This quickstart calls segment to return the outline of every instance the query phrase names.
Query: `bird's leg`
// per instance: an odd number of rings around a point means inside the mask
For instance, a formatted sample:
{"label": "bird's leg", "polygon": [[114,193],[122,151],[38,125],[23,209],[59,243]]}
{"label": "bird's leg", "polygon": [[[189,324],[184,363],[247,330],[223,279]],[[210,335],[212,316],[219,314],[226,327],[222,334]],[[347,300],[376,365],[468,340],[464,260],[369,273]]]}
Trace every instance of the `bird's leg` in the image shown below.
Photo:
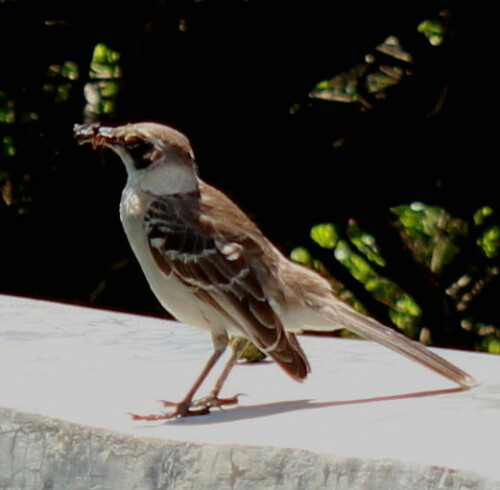
{"label": "bird's leg", "polygon": [[217,379],[213,388],[207,396],[192,402],[192,406],[197,407],[199,406],[208,408],[215,407],[220,407],[226,405],[234,405],[238,403],[238,398],[241,394],[241,393],[229,398],[218,398],[223,385],[242,351],[248,343],[248,341],[240,338],[237,338],[232,345],[232,353],[224,367],[223,371]]}
{"label": "bird's leg", "polygon": [[[162,400],[161,402],[164,406],[173,407],[173,411],[162,414],[139,415],[130,413],[131,417],[135,420],[144,420],[151,421],[198,415],[203,415],[209,412],[210,406],[206,405],[195,405],[192,400],[196,392],[218,360],[225,350],[227,343],[227,338],[225,343],[219,340],[214,339],[214,351],[208,360],[200,374],[181,402],[171,402]],[[189,408],[195,406],[199,406],[194,411]]]}

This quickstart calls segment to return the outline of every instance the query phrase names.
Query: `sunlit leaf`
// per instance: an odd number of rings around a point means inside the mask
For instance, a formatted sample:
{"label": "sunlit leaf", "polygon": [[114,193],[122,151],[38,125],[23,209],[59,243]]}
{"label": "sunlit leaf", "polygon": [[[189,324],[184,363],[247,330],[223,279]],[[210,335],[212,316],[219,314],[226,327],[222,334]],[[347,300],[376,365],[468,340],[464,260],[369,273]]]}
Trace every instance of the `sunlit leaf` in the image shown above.
{"label": "sunlit leaf", "polygon": [[477,347],[482,350],[491,353],[496,354],[500,354],[500,332],[496,326],[482,323],[479,322],[474,325],[473,319],[471,322],[480,337],[480,341]]}
{"label": "sunlit leaf", "polygon": [[380,266],[385,265],[385,261],[381,255],[380,250],[373,236],[363,231],[353,219],[348,223],[347,233],[351,241],[359,251],[363,253],[368,260]]}
{"label": "sunlit leaf", "polygon": [[492,215],[494,211],[493,210],[490,206],[483,206],[474,213],[474,222],[476,226],[479,226],[483,224],[486,218]]}
{"label": "sunlit leaf", "polygon": [[498,255],[500,246],[500,227],[497,225],[492,225],[486,230],[478,240],[478,244],[484,253],[488,258],[492,258]]}
{"label": "sunlit leaf", "polygon": [[435,46],[441,45],[444,39],[445,30],[442,18],[441,19],[425,20],[419,24],[417,30],[421,33],[425,35],[429,42],[431,44]]}
{"label": "sunlit leaf", "polygon": [[324,224],[319,224],[312,227],[310,235],[312,239],[322,247],[330,249],[334,248],[338,240],[338,236],[336,231],[334,225],[330,223],[326,223]]}
{"label": "sunlit leaf", "polygon": [[107,80],[99,83],[98,86],[101,97],[106,98],[114,98],[118,93],[119,88],[119,84],[116,81],[112,80]]}
{"label": "sunlit leaf", "polygon": [[102,112],[106,114],[111,114],[114,112],[115,106],[115,102],[112,100],[103,100],[102,103]]}
{"label": "sunlit leaf", "polygon": [[408,316],[417,317],[421,315],[421,310],[417,303],[408,295],[404,295],[397,300],[395,304],[395,310]]}
{"label": "sunlit leaf", "polygon": [[330,79],[319,81],[309,94],[310,98],[315,98],[340,102],[357,102],[360,98],[358,88],[359,78],[363,76],[369,66],[364,63],[362,64],[357,64],[352,68],[335,76]]}
{"label": "sunlit leaf", "polygon": [[58,64],[53,64],[49,66],[47,73],[48,78],[60,76],[72,80],[78,79],[79,75],[79,69],[77,63],[70,61],[65,61],[62,65]]}
{"label": "sunlit leaf", "polygon": [[312,258],[310,252],[304,247],[296,247],[291,251],[290,256],[290,258],[294,261],[301,264],[307,265],[311,264],[312,260]]}
{"label": "sunlit leaf", "polygon": [[500,354],[500,339],[496,338],[489,338],[487,342],[487,349],[486,347],[487,352],[495,354]]}
{"label": "sunlit leaf", "polygon": [[85,113],[89,119],[94,119],[100,115],[107,114],[113,114],[115,110],[115,100],[120,88],[120,81],[122,73],[119,63],[121,55],[104,44],[100,43],[95,46],[92,60],[90,66],[89,77],[94,80],[85,85],[84,91],[87,102],[85,109]]}
{"label": "sunlit leaf", "polygon": [[404,50],[398,37],[394,36],[388,36],[384,42],[376,47],[376,50],[400,60],[410,63],[414,60],[411,54],[405,50]]}
{"label": "sunlit leaf", "polygon": [[119,65],[119,61],[121,57],[120,53],[111,49],[103,43],[100,43],[95,46],[92,59],[90,66],[90,78],[120,78],[122,74],[121,69]]}
{"label": "sunlit leaf", "polygon": [[445,210],[438,206],[430,206],[420,202],[415,202],[409,205],[396,206],[390,210],[399,217],[399,228],[403,238],[417,260],[426,265],[435,273],[440,273],[445,266],[453,261],[459,250],[456,244],[458,237],[467,235],[467,224],[462,220],[453,217]]}
{"label": "sunlit leaf", "polygon": [[66,61],[62,66],[61,73],[63,76],[71,80],[75,80],[78,79],[79,75],[79,69],[78,64],[72,61]]}
{"label": "sunlit leaf", "polygon": [[373,270],[367,261],[359,255],[354,253],[350,253],[345,263],[348,268],[353,276],[358,280],[366,284],[368,281],[374,274]]}

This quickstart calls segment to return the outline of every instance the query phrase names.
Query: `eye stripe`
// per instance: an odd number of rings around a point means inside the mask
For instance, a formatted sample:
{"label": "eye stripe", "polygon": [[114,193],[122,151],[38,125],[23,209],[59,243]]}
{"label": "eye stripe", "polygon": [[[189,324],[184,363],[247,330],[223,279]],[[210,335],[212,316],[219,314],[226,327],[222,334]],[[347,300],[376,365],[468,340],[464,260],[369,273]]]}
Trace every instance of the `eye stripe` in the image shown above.
{"label": "eye stripe", "polygon": [[154,147],[149,141],[137,138],[135,138],[125,142],[125,146],[128,152],[134,161],[135,169],[142,169],[146,168],[151,164],[152,160],[152,155]]}

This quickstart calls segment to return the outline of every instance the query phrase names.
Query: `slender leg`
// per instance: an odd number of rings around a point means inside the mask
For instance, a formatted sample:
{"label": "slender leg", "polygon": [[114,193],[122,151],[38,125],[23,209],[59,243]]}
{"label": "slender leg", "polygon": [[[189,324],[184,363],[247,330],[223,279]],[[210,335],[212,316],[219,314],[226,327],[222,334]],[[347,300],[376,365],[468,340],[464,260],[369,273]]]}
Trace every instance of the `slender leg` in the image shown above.
{"label": "slender leg", "polygon": [[176,403],[174,402],[162,401],[163,405],[174,407],[174,411],[162,414],[139,415],[131,413],[130,414],[133,420],[145,420],[150,421],[197,415],[208,414],[210,406],[204,405],[199,405],[200,408],[190,411],[189,408],[195,405],[191,402],[194,395],[206,377],[222,355],[227,345],[227,338],[225,343],[218,339],[214,339],[214,351],[208,360],[200,374],[181,402]]}
{"label": "slender leg", "polygon": [[244,349],[248,342],[247,340],[241,339],[236,339],[232,346],[233,351],[222,371],[209,395],[197,400],[192,403],[193,406],[212,407],[219,407],[223,405],[230,405],[238,403],[238,394],[230,398],[220,398],[218,397],[223,385],[235,364],[239,356],[240,352]]}
{"label": "slender leg", "polygon": [[201,413],[208,413],[208,407],[202,407],[202,409],[198,410],[194,413],[189,411],[189,406],[198,406],[191,402],[195,394],[205,379],[217,362],[224,351],[215,350],[207,362],[202,371],[182,401],[178,403],[174,403],[162,401],[165,406],[173,406],[177,407],[177,415],[183,416],[190,415],[197,415]]}

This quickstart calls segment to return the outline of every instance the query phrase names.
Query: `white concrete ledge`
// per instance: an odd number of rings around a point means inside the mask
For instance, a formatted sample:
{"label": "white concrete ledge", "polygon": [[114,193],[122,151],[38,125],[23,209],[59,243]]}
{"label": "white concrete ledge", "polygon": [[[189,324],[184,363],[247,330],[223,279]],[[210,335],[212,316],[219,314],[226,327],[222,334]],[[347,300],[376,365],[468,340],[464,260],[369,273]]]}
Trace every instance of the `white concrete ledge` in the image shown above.
{"label": "white concrete ledge", "polygon": [[223,394],[246,393],[239,406],[202,417],[164,423],[133,422],[125,412],[149,413],[161,409],[154,401],[160,398],[180,399],[210,353],[210,341],[207,334],[174,322],[0,295],[0,411],[0,489],[310,489],[319,488],[344,489],[500,489],[500,454],[496,437],[500,411],[500,356],[444,350],[440,353],[479,379],[482,385],[467,391],[455,391],[449,381],[376,345],[363,341],[304,337],[300,340],[309,356],[314,372],[302,385],[291,380],[272,363],[235,367]]}

